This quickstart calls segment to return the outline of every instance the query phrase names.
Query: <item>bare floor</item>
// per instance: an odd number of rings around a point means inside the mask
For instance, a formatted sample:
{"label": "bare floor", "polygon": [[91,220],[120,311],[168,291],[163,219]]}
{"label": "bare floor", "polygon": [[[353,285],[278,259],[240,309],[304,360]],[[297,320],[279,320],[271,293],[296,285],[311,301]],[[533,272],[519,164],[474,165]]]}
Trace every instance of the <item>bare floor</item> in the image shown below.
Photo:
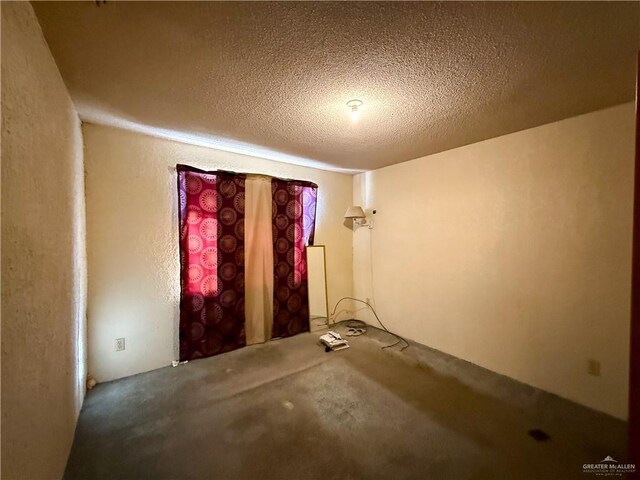
{"label": "bare floor", "polygon": [[[583,463],[597,463],[608,455],[620,461],[626,461],[626,424],[416,344],[404,352],[379,349],[393,338],[371,328],[366,335],[350,339],[352,348],[327,354],[317,342],[320,331],[249,347],[175,368],[169,367],[100,385],[87,395],[79,420],[74,443],[65,474],[66,479],[534,479],[592,478],[594,474],[582,474]],[[530,437],[529,429],[540,428],[551,437],[542,443]]]}

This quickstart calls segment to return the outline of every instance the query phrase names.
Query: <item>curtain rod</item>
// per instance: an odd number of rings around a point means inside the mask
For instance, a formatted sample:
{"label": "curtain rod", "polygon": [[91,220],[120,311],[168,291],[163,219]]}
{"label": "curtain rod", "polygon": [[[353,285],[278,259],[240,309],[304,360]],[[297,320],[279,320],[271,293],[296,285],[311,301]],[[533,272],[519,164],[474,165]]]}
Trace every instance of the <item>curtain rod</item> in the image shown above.
{"label": "curtain rod", "polygon": [[247,175],[266,176],[272,178],[283,181],[292,182],[301,182],[309,184],[314,187],[318,189],[318,185],[316,183],[309,180],[304,180],[287,178],[279,177],[262,173],[248,172],[237,172],[226,170],[213,170],[209,171],[183,164],[177,164],[174,166],[169,166],[169,172],[190,171],[196,173],[215,175],[216,174],[226,174],[239,175],[237,174]]}

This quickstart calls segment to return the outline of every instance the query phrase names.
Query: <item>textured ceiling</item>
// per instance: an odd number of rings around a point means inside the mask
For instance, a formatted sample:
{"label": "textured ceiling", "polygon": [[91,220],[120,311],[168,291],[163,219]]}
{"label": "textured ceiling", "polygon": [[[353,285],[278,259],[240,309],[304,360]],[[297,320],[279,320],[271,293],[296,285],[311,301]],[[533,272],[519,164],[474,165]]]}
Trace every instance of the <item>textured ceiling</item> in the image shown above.
{"label": "textured ceiling", "polygon": [[[640,44],[640,2],[570,2],[402,3],[339,2],[335,3],[114,2],[98,5],[94,2],[33,2],[47,40],[83,121],[182,134],[197,139],[248,144],[346,169],[372,169],[554,121],[634,99],[635,60]],[[358,123],[349,120],[346,102],[354,98],[365,101]]]}

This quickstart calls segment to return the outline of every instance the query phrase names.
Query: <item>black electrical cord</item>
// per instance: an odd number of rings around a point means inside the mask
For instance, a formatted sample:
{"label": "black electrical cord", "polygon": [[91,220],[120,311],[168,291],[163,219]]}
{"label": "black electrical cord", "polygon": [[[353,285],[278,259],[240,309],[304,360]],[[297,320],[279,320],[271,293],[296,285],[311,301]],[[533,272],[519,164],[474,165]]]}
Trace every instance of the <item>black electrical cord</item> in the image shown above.
{"label": "black electrical cord", "polygon": [[406,344],[399,350],[402,351],[411,345],[402,337],[388,330],[382,322],[378,316],[375,310],[368,302],[352,297],[348,297],[343,297],[336,303],[330,317],[334,318],[335,313],[338,306],[343,300],[350,300],[362,303],[363,304],[370,308],[375,317],[378,322],[386,332],[392,335],[398,339],[395,343],[381,347],[384,349],[392,347],[398,345],[401,341]]}

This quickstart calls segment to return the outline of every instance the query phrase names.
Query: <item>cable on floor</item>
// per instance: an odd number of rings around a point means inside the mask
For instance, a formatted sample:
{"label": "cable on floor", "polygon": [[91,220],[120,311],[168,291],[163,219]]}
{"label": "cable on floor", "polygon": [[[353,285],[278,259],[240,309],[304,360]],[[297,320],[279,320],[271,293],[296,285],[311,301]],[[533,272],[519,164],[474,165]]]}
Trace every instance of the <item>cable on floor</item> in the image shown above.
{"label": "cable on floor", "polygon": [[[390,348],[404,342],[405,345],[399,350],[402,351],[411,345],[402,337],[394,333],[387,329],[380,319],[375,310],[368,302],[349,296],[340,298],[335,305],[331,314],[331,318],[335,320],[335,313],[338,306],[343,300],[352,300],[364,304],[371,310],[379,324],[380,324],[384,331],[396,337],[397,341],[389,345],[383,346],[382,349]],[[347,328],[359,329],[366,327],[366,323],[359,320],[351,320],[346,323]]]}

